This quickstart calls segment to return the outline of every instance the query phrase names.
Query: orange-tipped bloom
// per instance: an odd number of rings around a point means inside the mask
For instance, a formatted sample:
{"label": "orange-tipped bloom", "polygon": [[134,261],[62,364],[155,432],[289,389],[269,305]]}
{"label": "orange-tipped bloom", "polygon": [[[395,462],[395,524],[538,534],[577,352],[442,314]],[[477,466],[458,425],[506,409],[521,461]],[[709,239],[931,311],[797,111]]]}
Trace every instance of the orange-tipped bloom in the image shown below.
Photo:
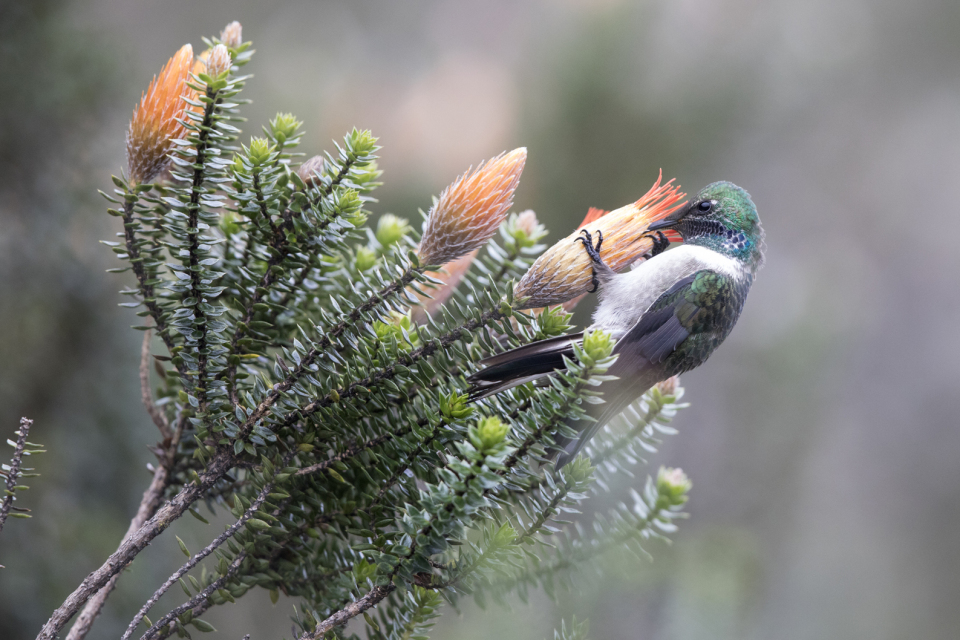
{"label": "orange-tipped bloom", "polygon": [[172,147],[172,140],[184,137],[184,128],[178,121],[187,105],[181,98],[185,95],[193,99],[196,93],[185,84],[194,66],[193,50],[190,44],[186,44],[172,57],[151,83],[133,114],[126,140],[128,168],[132,180],[137,183],[149,182],[162,172],[169,162],[168,155]]}
{"label": "orange-tipped bloom", "polygon": [[[618,271],[626,267],[653,248],[652,240],[644,236],[649,224],[665,217],[678,208],[685,195],[670,181],[661,185],[662,174],[651,189],[637,201],[609,213],[592,208],[585,221],[590,232],[601,231],[604,239],[600,254],[608,266]],[[575,241],[579,233],[574,232],[554,245],[538,258],[516,286],[514,294],[517,299],[527,298],[522,308],[531,308],[555,305],[571,300],[590,290],[592,273],[591,262],[581,243]]]}
{"label": "orange-tipped bloom", "polygon": [[497,231],[512,204],[513,196],[525,163],[527,153],[525,148],[519,148],[507,153],[502,154],[482,164],[475,170],[469,170],[443,191],[437,203],[431,210],[425,224],[418,253],[422,263],[432,265],[441,265],[456,259],[480,247]]}

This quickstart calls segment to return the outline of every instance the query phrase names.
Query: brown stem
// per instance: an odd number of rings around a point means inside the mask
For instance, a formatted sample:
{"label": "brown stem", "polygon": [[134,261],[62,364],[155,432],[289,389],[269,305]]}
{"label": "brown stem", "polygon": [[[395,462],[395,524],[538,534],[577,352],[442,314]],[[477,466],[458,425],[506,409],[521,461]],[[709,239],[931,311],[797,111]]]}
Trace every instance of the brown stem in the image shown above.
{"label": "brown stem", "polygon": [[275,483],[271,482],[264,485],[257,497],[251,505],[234,524],[216,538],[206,547],[192,557],[164,582],[143,606],[130,623],[122,638],[124,640],[130,638],[137,627],[152,607],[167,590],[202,560],[213,552],[231,537],[254,515],[266,499],[268,495],[273,489]]}
{"label": "brown stem", "polygon": [[[191,609],[192,619],[198,618],[213,606],[212,600],[206,597]],[[164,640],[174,634],[176,629],[175,625],[169,625],[164,629],[158,632],[160,634],[155,636],[156,640]]]}
{"label": "brown stem", "polygon": [[[319,624],[313,632],[307,632],[300,636],[299,640],[315,640],[324,636],[329,630],[345,624],[354,617],[375,606],[395,590],[395,585],[390,585],[376,587],[360,599],[344,607],[330,616]],[[392,437],[398,437],[404,434],[399,431],[397,434],[382,436],[362,444],[353,446],[338,456],[313,466],[304,468],[298,471],[296,475],[303,475],[324,469],[337,460],[344,459],[372,446]],[[411,547],[409,557],[413,555],[416,542]],[[432,525],[428,525],[424,532],[428,534]],[[453,510],[452,502],[446,510]]]}
{"label": "brown stem", "polygon": [[286,308],[293,298],[297,289],[302,286],[313,266],[308,256],[308,259],[295,278],[290,287],[290,290],[284,293],[284,294],[278,303],[278,306]]}
{"label": "brown stem", "polygon": [[105,586],[121,571],[155,538],[178,518],[218,480],[232,467],[235,460],[230,449],[224,448],[217,453],[199,477],[200,481],[184,486],[176,496],[157,509],[156,513],[145,522],[131,535],[123,540],[117,549],[100,568],[90,573],[53,613],[38,635],[36,640],[54,640],[61,629],[89,598]]}
{"label": "brown stem", "polygon": [[316,640],[324,637],[326,633],[336,627],[345,625],[353,618],[375,606],[396,589],[394,584],[382,586],[377,586],[361,598],[342,608],[317,625],[314,631],[302,634],[298,640]]}
{"label": "brown stem", "polygon": [[224,586],[227,582],[239,568],[246,556],[246,552],[240,552],[229,566],[226,573],[205,588],[188,601],[173,609],[162,618],[152,625],[143,635],[140,640],[147,640],[158,633],[161,629],[169,624],[180,615],[189,609],[192,609],[207,599],[216,591]]}
{"label": "brown stem", "polygon": [[141,357],[139,370],[139,374],[141,386],[141,395],[143,403],[150,417],[159,430],[164,441],[172,440],[173,434],[169,425],[164,415],[156,406],[153,401],[150,388],[149,377],[150,343],[151,332],[149,329],[144,332],[144,337],[141,350]]}
{"label": "brown stem", "polygon": [[[158,465],[154,473],[153,480],[144,494],[137,512],[130,524],[121,544],[131,538],[157,509],[160,503],[168,482],[168,468],[164,465]],[[90,630],[120,576],[117,571],[98,592],[89,599],[67,636],[67,640],[82,640]]]}
{"label": "brown stem", "polygon": [[[265,200],[263,198],[258,174],[254,174],[254,189],[261,215],[269,225],[272,233],[270,244],[276,253],[268,261],[264,275],[256,288],[253,296],[245,308],[242,320],[238,325],[232,338],[229,352],[231,356],[238,353],[239,341],[246,333],[245,326],[252,320],[254,313],[253,307],[262,300],[265,292],[275,279],[272,275],[272,267],[279,264],[289,256],[292,248],[287,238],[270,217]],[[334,188],[339,185],[355,162],[347,161],[338,174],[327,187],[323,189],[316,200],[318,203],[331,194]],[[231,390],[231,398],[234,405],[238,403],[235,390],[235,380],[237,365],[228,363],[227,368],[218,375],[216,379],[227,379]],[[302,284],[310,268],[310,258],[294,282],[294,289]],[[293,226],[289,219],[289,209],[280,217],[284,220],[282,227],[292,231]],[[293,289],[283,296],[279,306],[285,307],[291,296]],[[317,226],[317,231],[321,231],[331,224],[332,219],[320,222]],[[252,242],[250,237],[245,252],[250,249]]]}
{"label": "brown stem", "polygon": [[573,387],[569,396],[559,405],[553,409],[551,418],[538,426],[524,441],[518,448],[504,463],[504,469],[496,471],[499,475],[503,476],[521,460],[525,457],[530,448],[540,441],[544,434],[555,430],[566,413],[574,403],[579,401],[580,394],[587,385],[582,377]]}
{"label": "brown stem", "polygon": [[[172,472],[176,459],[176,454],[183,431],[187,423],[187,416],[184,412],[178,421],[175,429],[165,441],[165,448],[151,483],[143,496],[137,513],[131,522],[121,544],[131,538],[148,519],[154,516],[161,503],[162,497],[173,478]],[[113,590],[120,575],[119,571],[110,578],[105,586],[87,601],[80,615],[67,636],[67,640],[81,640],[86,636],[103,607],[109,595]]]}
{"label": "brown stem", "polygon": [[[447,424],[442,419],[433,429],[428,437],[420,442],[417,446],[405,459],[397,468],[385,483],[372,503],[367,508],[369,509],[379,504],[386,494],[413,463],[422,454],[423,450],[433,442],[438,436],[441,428]],[[422,422],[427,423],[424,418]]]}

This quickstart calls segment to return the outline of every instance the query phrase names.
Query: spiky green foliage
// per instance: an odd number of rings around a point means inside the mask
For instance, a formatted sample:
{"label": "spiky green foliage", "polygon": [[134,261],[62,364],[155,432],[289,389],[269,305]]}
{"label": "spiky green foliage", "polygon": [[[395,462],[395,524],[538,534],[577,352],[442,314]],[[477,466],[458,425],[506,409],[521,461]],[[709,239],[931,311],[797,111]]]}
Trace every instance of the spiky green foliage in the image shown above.
{"label": "spiky green foliage", "polygon": [[[155,401],[173,433],[159,445],[169,472],[165,493],[194,508],[197,500],[233,514],[237,522],[184,565],[130,623],[129,638],[143,620],[148,638],[209,629],[202,612],[261,588],[301,600],[295,620],[303,637],[318,637],[353,618],[364,619],[368,638],[423,638],[443,605],[471,593],[482,603],[541,585],[552,592],[559,574],[612,547],[635,545],[670,531],[685,492],[651,480],[633,503],[587,518],[577,509],[602,480],[637,463],[636,448],[650,449],[678,406],[655,390],[644,398],[627,426],[607,427],[583,456],[556,472],[548,461],[548,450],[558,436],[573,437],[572,421],[588,420],[587,405],[600,402],[614,341],[600,331],[587,335],[564,371],[540,386],[525,384],[474,405],[467,403],[465,378],[484,356],[570,330],[568,314],[552,308],[534,316],[514,310],[510,281],[521,276],[540,252],[546,231],[529,213],[509,217],[442,308],[418,324],[411,321],[410,308],[444,284],[427,274],[415,253],[418,237],[408,220],[387,213],[366,227],[380,173],[376,165],[377,141],[368,131],[352,130],[334,150],[299,170],[302,123],[282,113],[263,127],[263,135],[239,142],[242,77],[236,74],[251,52],[246,44],[231,50],[235,67],[215,79],[200,73],[192,79],[199,98],[185,116],[187,137],[177,142],[172,173],[151,186],[116,178],[116,211],[124,226],[114,250],[135,276],[129,302],[161,336],[164,352],[153,356],[162,370]],[[146,612],[172,584],[179,584],[189,599],[153,624]],[[583,638],[580,624],[556,636]]]}

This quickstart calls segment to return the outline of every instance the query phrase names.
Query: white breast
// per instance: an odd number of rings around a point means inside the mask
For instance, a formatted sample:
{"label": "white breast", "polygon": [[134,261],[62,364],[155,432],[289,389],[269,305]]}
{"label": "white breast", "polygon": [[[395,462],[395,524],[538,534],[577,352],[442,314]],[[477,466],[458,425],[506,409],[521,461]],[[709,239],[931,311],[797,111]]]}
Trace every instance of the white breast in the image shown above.
{"label": "white breast", "polygon": [[619,274],[604,285],[600,292],[600,303],[594,314],[592,327],[612,333],[617,340],[630,329],[650,306],[677,281],[701,270],[712,270],[736,279],[743,275],[743,268],[738,261],[706,248],[692,245],[682,245],[641,264],[638,268]]}

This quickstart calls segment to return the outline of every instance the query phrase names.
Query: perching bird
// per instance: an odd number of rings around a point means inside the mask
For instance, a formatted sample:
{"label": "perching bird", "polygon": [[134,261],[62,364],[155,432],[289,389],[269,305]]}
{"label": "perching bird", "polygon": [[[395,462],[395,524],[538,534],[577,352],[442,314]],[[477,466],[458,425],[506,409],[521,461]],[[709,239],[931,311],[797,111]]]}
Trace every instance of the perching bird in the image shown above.
{"label": "perching bird", "polygon": [[[595,288],[599,284],[599,302],[590,329],[601,329],[617,340],[613,352],[619,356],[607,373],[619,378],[601,385],[605,401],[595,422],[584,422],[578,440],[557,439],[557,469],[569,462],[600,429],[656,383],[700,366],[729,334],[738,319],[756,273],[763,261],[762,247],[764,235],[754,203],[746,191],[730,182],[717,182],[705,187],[687,207],[649,226],[648,231],[659,233],[652,257],[630,271],[618,275],[604,263],[599,254],[603,237],[593,246],[591,234],[585,230],[580,238],[593,263]],[[563,356],[573,357],[572,344],[582,339],[582,332],[531,343],[480,361],[486,367],[468,378],[472,400],[483,398],[564,368]],[[675,229],[685,242],[673,250],[662,252],[669,243],[661,234],[664,229]]]}

